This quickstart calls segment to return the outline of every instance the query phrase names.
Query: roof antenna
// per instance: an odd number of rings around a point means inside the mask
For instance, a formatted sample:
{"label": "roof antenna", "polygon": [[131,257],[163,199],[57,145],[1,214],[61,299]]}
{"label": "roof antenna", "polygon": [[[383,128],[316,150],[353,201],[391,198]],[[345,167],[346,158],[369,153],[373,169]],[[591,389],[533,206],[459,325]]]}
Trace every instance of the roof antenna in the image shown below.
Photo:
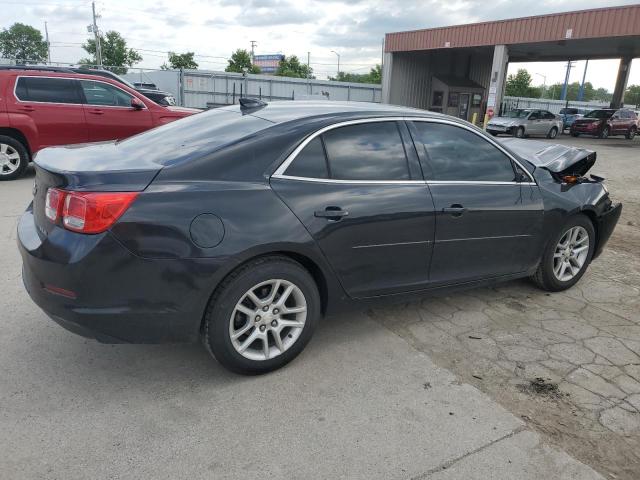
{"label": "roof antenna", "polygon": [[267,103],[259,99],[253,98],[243,97],[239,99],[239,102],[241,110],[250,109],[259,109],[267,106]]}

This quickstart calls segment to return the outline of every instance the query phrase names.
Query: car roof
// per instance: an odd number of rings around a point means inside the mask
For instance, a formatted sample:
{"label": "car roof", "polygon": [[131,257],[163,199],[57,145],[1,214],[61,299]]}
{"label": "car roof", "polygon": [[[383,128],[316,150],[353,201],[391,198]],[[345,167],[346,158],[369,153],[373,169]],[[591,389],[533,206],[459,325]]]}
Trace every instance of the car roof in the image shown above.
{"label": "car roof", "polygon": [[342,115],[358,117],[387,116],[415,116],[441,118],[451,118],[442,114],[408,107],[377,103],[365,102],[345,101],[308,100],[296,101],[287,100],[268,102],[263,107],[247,109],[243,112],[242,108],[238,105],[221,107],[220,110],[233,111],[247,113],[274,123],[281,123],[305,118]]}

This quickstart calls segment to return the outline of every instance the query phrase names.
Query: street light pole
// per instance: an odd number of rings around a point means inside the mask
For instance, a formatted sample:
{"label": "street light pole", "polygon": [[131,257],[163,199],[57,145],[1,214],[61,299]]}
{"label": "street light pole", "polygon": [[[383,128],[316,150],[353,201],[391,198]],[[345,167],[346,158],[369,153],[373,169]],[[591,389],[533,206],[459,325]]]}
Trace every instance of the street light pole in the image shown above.
{"label": "street light pole", "polygon": [[335,51],[331,50],[331,52],[337,55],[337,77],[339,77],[340,71],[340,54]]}
{"label": "street light pole", "polygon": [[95,12],[95,2],[92,2],[92,8],[93,20],[92,29],[94,34],[96,49],[96,58],[98,66],[102,69],[102,54],[101,47],[99,30],[97,25],[96,18],[98,17]]}
{"label": "street light pole", "polygon": [[543,98],[544,94],[546,90],[546,78],[548,78],[544,75],[539,73],[534,73],[537,75],[541,76],[543,79],[543,87],[542,89],[540,98]]}

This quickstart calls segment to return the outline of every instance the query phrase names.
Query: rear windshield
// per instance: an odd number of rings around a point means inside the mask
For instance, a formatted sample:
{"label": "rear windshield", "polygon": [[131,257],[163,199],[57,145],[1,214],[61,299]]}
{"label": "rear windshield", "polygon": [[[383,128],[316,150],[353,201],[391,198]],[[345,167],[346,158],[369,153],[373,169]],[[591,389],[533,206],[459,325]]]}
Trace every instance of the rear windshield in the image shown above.
{"label": "rear windshield", "polygon": [[228,144],[273,125],[272,122],[249,115],[243,115],[239,112],[220,109],[213,109],[172,122],[168,124],[142,133],[118,142],[125,149],[146,149],[154,158],[166,153],[166,160],[159,162],[166,165],[172,160],[171,154],[191,149],[195,146],[204,146],[212,151],[221,146]]}
{"label": "rear windshield", "polygon": [[562,114],[572,114],[570,115],[576,114],[578,113],[578,109],[574,108],[562,108],[559,113]]}
{"label": "rear windshield", "polygon": [[609,118],[613,115],[614,111],[600,110],[593,110],[585,115],[584,117],[587,118],[605,119]]}

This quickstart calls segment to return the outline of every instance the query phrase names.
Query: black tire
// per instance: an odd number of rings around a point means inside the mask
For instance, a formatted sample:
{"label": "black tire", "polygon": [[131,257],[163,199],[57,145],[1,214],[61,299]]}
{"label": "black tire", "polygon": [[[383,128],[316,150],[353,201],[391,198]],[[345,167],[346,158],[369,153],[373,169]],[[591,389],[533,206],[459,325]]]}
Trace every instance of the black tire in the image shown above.
{"label": "black tire", "polygon": [[637,133],[637,128],[635,127],[631,127],[629,131],[627,132],[626,137],[627,139],[632,140],[633,140]]}
{"label": "black tire", "polygon": [[575,132],[570,132],[571,136],[574,137],[578,137],[579,135],[579,133]]}
{"label": "black tire", "polygon": [[514,132],[514,136],[517,138],[525,138],[525,131],[524,127],[520,126]]}
{"label": "black tire", "polygon": [[0,160],[0,181],[8,181],[17,179],[24,174],[30,161],[30,155],[23,143],[13,137],[5,135],[0,135],[0,150],[3,144],[14,150],[19,155],[18,168],[14,171],[8,174],[8,168],[4,166],[1,158]]}
{"label": "black tire", "polygon": [[598,136],[603,139],[609,138],[608,137],[610,132],[608,126],[605,126]]}
{"label": "black tire", "polygon": [[488,133],[493,136],[494,136],[494,137],[498,135],[498,133],[494,131],[490,131],[489,129]]}
{"label": "black tire", "polygon": [[[321,315],[320,297],[317,286],[313,278],[306,269],[292,259],[282,256],[269,256],[256,259],[242,266],[227,276],[213,295],[205,312],[204,327],[204,343],[212,355],[226,368],[236,373],[253,375],[265,373],[280,368],[295,358],[304,348],[311,338]],[[282,279],[293,283],[303,292],[307,306],[307,315],[302,332],[295,342],[287,349],[275,357],[264,360],[253,360],[245,357],[236,350],[232,343],[229,330],[231,316],[237,304],[251,287],[272,279]]]}
{"label": "black tire", "polygon": [[558,128],[554,126],[554,128],[553,126],[549,132],[548,131],[547,138],[551,139],[556,138],[556,137],[558,133]]}
{"label": "black tire", "polygon": [[[553,292],[565,290],[571,287],[577,283],[585,272],[589,265],[593,256],[596,239],[595,230],[593,224],[589,218],[582,214],[577,214],[569,219],[552,239],[548,242],[537,270],[531,279],[538,287],[544,290]],[[574,277],[567,281],[561,281],[554,275],[553,268],[554,254],[556,247],[564,234],[573,226],[581,226],[587,231],[589,238],[589,247],[586,259],[580,271]]]}

